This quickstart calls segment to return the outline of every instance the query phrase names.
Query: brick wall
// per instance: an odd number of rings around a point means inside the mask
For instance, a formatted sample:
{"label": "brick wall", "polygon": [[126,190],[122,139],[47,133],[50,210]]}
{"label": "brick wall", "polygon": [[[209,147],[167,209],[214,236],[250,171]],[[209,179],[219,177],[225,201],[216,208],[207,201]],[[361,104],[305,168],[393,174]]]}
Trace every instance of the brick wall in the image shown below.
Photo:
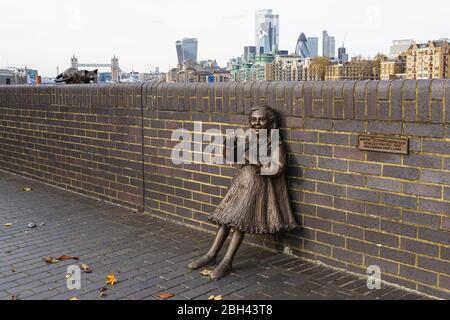
{"label": "brick wall", "polygon": [[[142,200],[142,184],[145,190],[145,211],[209,230],[215,230],[206,220],[224,195],[236,170],[230,166],[196,164],[175,166],[170,159],[172,147],[178,143],[170,140],[173,130],[181,128],[193,130],[194,122],[202,121],[204,130],[214,128],[222,130],[247,126],[247,115],[253,105],[268,104],[283,114],[283,136],[287,143],[289,155],[288,176],[292,206],[302,227],[297,231],[270,236],[249,236],[248,240],[268,247],[282,250],[287,246],[297,255],[363,274],[370,265],[380,265],[384,280],[434,295],[450,297],[450,80],[423,81],[300,82],[296,83],[259,82],[216,84],[146,84],[142,87],[121,85],[35,88],[18,87],[8,88],[0,87],[0,119],[1,123],[0,164],[9,170],[62,185],[73,190],[138,207]],[[400,135],[410,138],[410,154],[406,156],[357,150],[357,138],[360,133],[372,133]],[[94,135],[100,127],[108,133],[108,137],[90,137],[63,129],[73,127],[73,123],[89,124],[89,129],[83,127],[85,134]],[[88,148],[81,150],[62,147],[60,143],[79,146],[74,137],[84,137],[82,145]],[[73,121],[64,118],[80,114],[97,118]],[[114,142],[114,150],[100,144]],[[79,102],[74,96],[84,97],[84,92],[90,92]],[[142,175],[142,149],[145,169]],[[114,126],[102,128],[112,121]]]}
{"label": "brick wall", "polygon": [[141,86],[133,85],[81,85],[77,86],[44,86],[40,87],[24,86],[0,86],[0,168],[31,178],[39,180],[104,200],[139,209],[143,208],[142,159],[142,93]]}

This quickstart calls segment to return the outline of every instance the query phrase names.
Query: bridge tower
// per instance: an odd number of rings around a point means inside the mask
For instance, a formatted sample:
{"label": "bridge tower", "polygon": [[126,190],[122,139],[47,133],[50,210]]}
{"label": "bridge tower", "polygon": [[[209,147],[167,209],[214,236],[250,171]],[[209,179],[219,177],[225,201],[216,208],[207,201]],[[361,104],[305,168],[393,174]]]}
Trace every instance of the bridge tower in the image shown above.
{"label": "bridge tower", "polygon": [[77,69],[78,69],[79,66],[78,59],[74,54],[71,58],[71,67]]}
{"label": "bridge tower", "polygon": [[120,80],[120,73],[119,60],[114,54],[114,56],[111,60],[112,81],[113,82],[118,83]]}

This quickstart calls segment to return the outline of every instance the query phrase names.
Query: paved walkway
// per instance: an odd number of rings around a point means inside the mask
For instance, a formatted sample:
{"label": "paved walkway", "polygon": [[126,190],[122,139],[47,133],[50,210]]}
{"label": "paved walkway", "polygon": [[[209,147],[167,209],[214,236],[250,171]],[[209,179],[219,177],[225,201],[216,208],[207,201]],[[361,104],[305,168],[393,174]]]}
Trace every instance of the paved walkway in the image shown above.
{"label": "paved walkway", "polygon": [[[234,273],[227,278],[217,281],[210,281],[197,271],[191,272],[186,267],[189,261],[205,252],[211,243],[213,235],[108,204],[0,171],[0,299],[53,299],[64,300],[74,297],[84,300],[99,299],[100,289],[105,287],[105,276],[114,273],[118,281],[113,287],[109,286],[103,299],[160,299],[156,296],[162,292],[175,293],[174,299],[207,299],[212,295],[222,295],[226,300],[239,299],[400,299],[427,299],[419,295],[385,286],[380,290],[371,291],[367,289],[366,281],[344,273],[338,272],[278,253],[247,245],[243,245],[237,256]],[[93,272],[81,274],[81,289],[69,291],[66,286],[66,268],[73,264],[87,264]],[[56,257],[66,255],[79,257],[80,261],[60,261],[54,264],[48,264],[42,259],[49,256]],[[38,228],[31,229],[27,227],[29,223],[35,223]],[[24,187],[32,188],[31,192],[20,191]]]}

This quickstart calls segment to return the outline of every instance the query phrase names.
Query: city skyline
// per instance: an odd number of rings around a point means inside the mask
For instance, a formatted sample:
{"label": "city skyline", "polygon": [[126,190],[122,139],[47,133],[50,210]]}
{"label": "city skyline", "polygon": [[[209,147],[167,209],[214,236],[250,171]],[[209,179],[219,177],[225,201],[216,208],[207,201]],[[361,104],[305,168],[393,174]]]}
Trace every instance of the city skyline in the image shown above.
{"label": "city skyline", "polygon": [[[299,33],[303,32],[309,37],[320,37],[323,30],[336,37],[336,47],[341,46],[347,33],[345,45],[350,55],[374,56],[378,51],[388,54],[393,39],[412,39],[417,42],[449,37],[443,24],[450,7],[449,3],[437,2],[440,10],[421,11],[417,1],[408,1],[408,7],[398,2],[380,1],[376,4],[351,1],[346,7],[329,0],[318,3],[296,4],[289,1],[228,1],[227,6],[205,14],[204,8],[209,7],[211,2],[201,0],[188,4],[179,0],[167,2],[156,0],[150,4],[140,0],[106,6],[102,3],[94,3],[83,0],[69,5],[52,0],[46,0],[38,3],[22,1],[0,3],[0,11],[9,13],[0,20],[0,28],[10,31],[3,33],[0,55],[0,67],[27,67],[37,69],[43,76],[55,76],[57,65],[61,70],[70,66],[70,58],[74,53],[84,61],[102,63],[115,54],[121,58],[121,67],[125,70],[147,71],[159,66],[162,71],[167,71],[177,63],[177,52],[173,49],[175,40],[190,37],[198,38],[201,48],[198,53],[198,60],[215,59],[223,66],[231,58],[240,54],[244,46],[254,45],[255,11],[263,9],[271,9],[280,16],[280,49],[294,52]],[[426,29],[422,21],[427,20]]]}

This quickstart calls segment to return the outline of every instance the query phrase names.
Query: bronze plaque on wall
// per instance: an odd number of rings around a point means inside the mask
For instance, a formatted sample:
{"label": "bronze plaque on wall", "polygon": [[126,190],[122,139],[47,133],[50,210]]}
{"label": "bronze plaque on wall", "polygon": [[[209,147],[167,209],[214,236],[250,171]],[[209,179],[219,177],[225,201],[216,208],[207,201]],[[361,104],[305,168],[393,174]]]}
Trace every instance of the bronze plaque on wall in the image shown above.
{"label": "bronze plaque on wall", "polygon": [[360,135],[359,138],[359,150],[366,151],[370,151],[387,153],[409,155],[409,138],[404,138],[392,137],[376,135]]}

